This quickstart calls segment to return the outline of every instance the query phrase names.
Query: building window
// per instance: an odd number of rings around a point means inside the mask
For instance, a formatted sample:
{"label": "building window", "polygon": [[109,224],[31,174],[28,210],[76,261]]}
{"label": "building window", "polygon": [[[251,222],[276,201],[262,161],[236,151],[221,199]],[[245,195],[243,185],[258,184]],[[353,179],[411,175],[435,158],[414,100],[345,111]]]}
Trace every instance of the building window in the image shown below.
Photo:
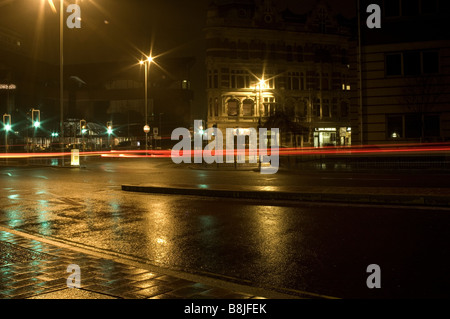
{"label": "building window", "polygon": [[239,112],[239,101],[234,99],[230,100],[229,100],[227,104],[227,110],[228,116],[238,116]]}
{"label": "building window", "polygon": [[329,79],[329,75],[326,73],[324,73],[322,74],[321,83],[322,81],[321,85],[321,89],[324,90],[329,90],[329,84],[330,80]]}
{"label": "building window", "polygon": [[439,53],[436,51],[407,51],[400,53],[386,54],[385,59],[386,76],[417,76],[423,74],[428,74],[439,73]]}
{"label": "building window", "polygon": [[303,62],[303,48],[302,46],[298,46],[297,49],[296,56],[297,54],[297,61],[299,62]]}
{"label": "building window", "polygon": [[191,88],[191,84],[189,80],[183,80],[182,83],[182,88],[183,90],[187,90]]}
{"label": "building window", "polygon": [[416,114],[409,114],[405,115],[405,137],[408,138],[418,138],[422,136],[421,130],[422,124],[420,115]]}
{"label": "building window", "polygon": [[401,138],[403,137],[403,117],[400,115],[389,115],[386,120],[387,124],[387,137],[392,139]]}
{"label": "building window", "polygon": [[328,99],[324,99],[323,101],[322,110],[322,116],[326,118],[329,118],[330,116],[330,108],[329,101]]}
{"label": "building window", "polygon": [[247,99],[243,101],[243,115],[246,116],[253,116],[254,114],[254,101],[250,99]]}
{"label": "building window", "polygon": [[428,74],[439,73],[439,56],[438,52],[423,52],[423,72],[424,74]]}
{"label": "building window", "polygon": [[411,75],[420,75],[421,71],[421,59],[420,52],[416,51],[408,51],[410,52],[405,52],[403,55],[404,71],[404,75],[410,76]]}
{"label": "building window", "polygon": [[218,88],[218,70],[209,70],[208,73],[208,87],[211,88]]}
{"label": "building window", "polygon": [[440,132],[440,119],[439,115],[426,115],[424,119],[424,127],[425,125],[424,131],[425,137],[438,137],[441,135]]}
{"label": "building window", "polygon": [[249,73],[243,70],[232,70],[231,73],[231,79],[230,84],[231,84],[230,88],[250,88],[250,78]]}
{"label": "building window", "polygon": [[287,84],[287,89],[290,90],[300,90],[301,88],[300,83],[301,85],[301,80],[300,73],[298,72],[290,72],[288,73]]}
{"label": "building window", "polygon": [[334,98],[332,99],[331,110],[331,117],[334,118],[338,118],[338,102],[336,98]]}
{"label": "building window", "polygon": [[348,117],[349,113],[349,107],[347,102],[343,101],[341,103],[341,117],[344,118]]}
{"label": "building window", "polygon": [[286,48],[286,59],[288,62],[292,62],[293,60],[293,51],[292,46],[288,45]]}
{"label": "building window", "polygon": [[319,117],[320,119],[321,115],[320,104],[320,99],[315,99],[313,106],[313,114],[315,117]]}
{"label": "building window", "polygon": [[385,62],[386,74],[387,76],[391,76],[402,75],[402,57],[400,53],[396,53],[398,54],[387,54],[385,58]]}
{"label": "building window", "polygon": [[275,102],[275,98],[271,97],[267,97],[263,99],[265,100],[264,101],[263,105],[264,109],[264,115],[267,116],[271,116],[275,114],[276,108]]}
{"label": "building window", "polygon": [[388,115],[386,120],[387,126],[387,137],[391,139],[405,138],[409,138],[418,139],[422,137],[427,138],[435,138],[440,136],[440,119],[439,115],[423,115],[415,113],[416,114],[396,115]]}

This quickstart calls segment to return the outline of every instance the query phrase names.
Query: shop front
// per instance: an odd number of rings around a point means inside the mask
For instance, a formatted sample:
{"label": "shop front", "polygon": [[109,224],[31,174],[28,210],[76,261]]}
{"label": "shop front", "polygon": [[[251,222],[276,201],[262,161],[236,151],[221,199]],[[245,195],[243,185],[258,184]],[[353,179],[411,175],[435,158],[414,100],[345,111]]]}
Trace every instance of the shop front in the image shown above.
{"label": "shop front", "polygon": [[351,127],[322,127],[320,128],[315,128],[314,135],[314,147],[340,146],[351,146]]}

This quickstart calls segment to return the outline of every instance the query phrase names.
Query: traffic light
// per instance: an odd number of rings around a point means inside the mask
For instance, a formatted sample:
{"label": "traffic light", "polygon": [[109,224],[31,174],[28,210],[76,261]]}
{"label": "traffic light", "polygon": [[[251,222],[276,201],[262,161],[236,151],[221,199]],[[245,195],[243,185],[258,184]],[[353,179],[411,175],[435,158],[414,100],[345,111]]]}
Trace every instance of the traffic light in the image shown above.
{"label": "traffic light", "polygon": [[11,131],[12,127],[11,122],[11,115],[7,114],[4,114],[3,117],[4,130],[7,132]]}
{"label": "traffic light", "polygon": [[38,110],[32,109],[32,123],[35,128],[39,128],[40,126],[40,110]]}
{"label": "traffic light", "polygon": [[81,120],[80,122],[80,126],[81,134],[85,134],[87,131],[87,125],[86,120]]}

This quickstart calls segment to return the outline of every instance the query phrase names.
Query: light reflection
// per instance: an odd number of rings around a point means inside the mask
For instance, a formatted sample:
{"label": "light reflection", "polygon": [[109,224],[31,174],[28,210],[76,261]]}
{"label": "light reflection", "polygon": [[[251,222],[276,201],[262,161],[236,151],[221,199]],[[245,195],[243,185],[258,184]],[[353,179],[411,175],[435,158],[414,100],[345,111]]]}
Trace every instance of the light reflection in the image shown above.
{"label": "light reflection", "polygon": [[121,207],[120,205],[117,201],[113,200],[109,202],[109,205],[111,209],[111,211],[113,231],[116,236],[118,236],[118,240],[121,240],[122,230],[122,220]]}
{"label": "light reflection", "polygon": [[280,261],[286,261],[291,252],[288,250],[293,248],[289,246],[286,239],[289,235],[287,231],[290,226],[286,223],[285,212],[281,207],[275,206],[254,206],[252,216],[254,216],[254,223],[256,238],[254,239],[254,243],[257,249],[260,257],[264,262],[267,273],[279,273],[279,268],[284,265],[280,265]]}
{"label": "light reflection", "polygon": [[149,242],[148,246],[150,258],[154,260],[158,263],[165,264],[174,258],[175,254],[172,240],[169,239],[173,237],[174,227],[177,227],[177,222],[173,219],[172,210],[167,201],[163,200],[157,202],[153,201],[146,205],[145,214],[146,225],[144,225],[146,234]]}
{"label": "light reflection", "polygon": [[37,212],[37,220],[39,224],[39,233],[45,235],[50,235],[52,234],[51,221],[49,218],[49,212],[47,211],[48,207],[48,201],[46,200],[38,200],[38,204],[36,208]]}
{"label": "light reflection", "polygon": [[22,216],[23,214],[22,212],[16,209],[12,210],[7,210],[6,213],[7,221],[7,225],[12,228],[14,228],[19,226],[22,224],[23,220]]}

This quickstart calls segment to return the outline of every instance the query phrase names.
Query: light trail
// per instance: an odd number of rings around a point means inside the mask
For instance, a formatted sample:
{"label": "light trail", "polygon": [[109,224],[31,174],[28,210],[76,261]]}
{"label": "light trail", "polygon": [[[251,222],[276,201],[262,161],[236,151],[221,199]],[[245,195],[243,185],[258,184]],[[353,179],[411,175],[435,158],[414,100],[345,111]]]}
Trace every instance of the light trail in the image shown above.
{"label": "light trail", "polygon": [[[244,152],[237,149],[231,150],[208,151],[208,155],[216,156],[237,155],[243,155],[247,156],[252,155],[269,155],[274,152],[278,152],[279,156],[316,155],[336,155],[347,156],[365,154],[363,155],[398,154],[416,154],[429,155],[439,153],[450,153],[450,143],[428,143],[426,144],[396,144],[378,145],[348,146],[338,147],[330,146],[319,148],[310,147],[296,148],[273,148],[249,150],[247,147]],[[79,156],[87,157],[90,156],[97,156],[107,158],[167,158],[172,156],[172,150],[113,150],[111,151],[99,151],[79,152]],[[33,153],[0,153],[0,159],[27,158],[55,158],[63,156],[70,156],[72,152],[66,152],[62,153],[58,152],[35,152]],[[205,150],[180,150],[173,155],[176,156],[204,156]]]}

